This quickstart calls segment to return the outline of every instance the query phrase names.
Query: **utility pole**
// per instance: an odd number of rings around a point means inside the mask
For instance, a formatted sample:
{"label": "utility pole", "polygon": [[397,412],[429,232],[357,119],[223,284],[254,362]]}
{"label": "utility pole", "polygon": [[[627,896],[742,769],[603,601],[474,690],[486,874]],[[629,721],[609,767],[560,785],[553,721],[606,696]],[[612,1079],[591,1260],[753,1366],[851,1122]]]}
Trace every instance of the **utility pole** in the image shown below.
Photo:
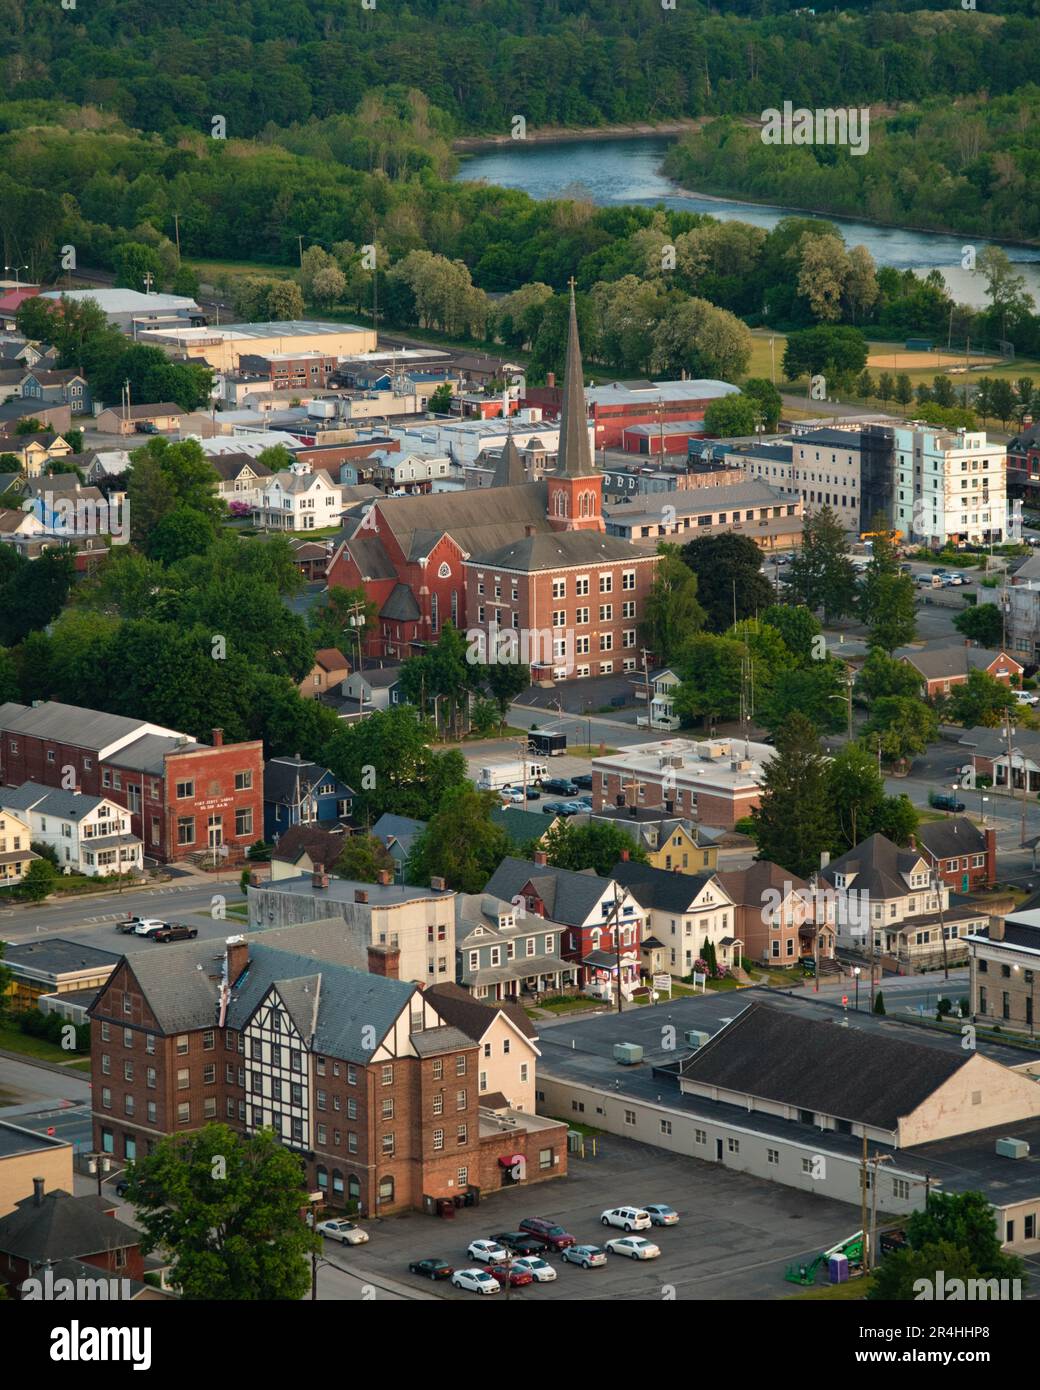
{"label": "utility pole", "polygon": [[175,226],[175,241],[178,258],[179,261],[181,250],[179,236],[179,213],[175,213],[173,214]]}
{"label": "utility pole", "polygon": [[[940,931],[943,955],[944,979],[949,980],[948,956],[944,921],[943,898],[943,883],[937,867],[932,871],[934,885],[937,895]],[[937,864],[942,863],[938,859]]]}
{"label": "utility pole", "polygon": [[303,234],[298,234],[299,258],[300,268],[303,269],[303,248],[302,244],[303,240]]}
{"label": "utility pole", "polygon": [[862,1138],[861,1181],[861,1211],[862,1233],[862,1266],[864,1274],[868,1271],[869,1265],[867,1214],[868,1166],[867,1137],[865,1131]]}
{"label": "utility pole", "polygon": [[151,288],[154,282],[154,275],[149,271],[144,274],[143,279],[146,295],[151,294]]}

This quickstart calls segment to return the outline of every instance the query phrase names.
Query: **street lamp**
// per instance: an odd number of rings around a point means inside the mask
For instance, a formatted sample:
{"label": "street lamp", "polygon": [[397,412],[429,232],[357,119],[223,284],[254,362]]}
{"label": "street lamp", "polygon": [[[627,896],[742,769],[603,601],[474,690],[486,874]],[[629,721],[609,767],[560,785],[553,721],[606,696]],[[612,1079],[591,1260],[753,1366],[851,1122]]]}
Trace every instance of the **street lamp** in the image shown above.
{"label": "street lamp", "polygon": [[853,968],[853,973],[855,980],[855,1008],[858,1013],[859,1010],[859,979],[861,972],[861,967],[857,966]]}
{"label": "street lamp", "polygon": [[17,291],[20,287],[19,277],[20,271],[29,269],[29,265],[23,265],[21,266],[4,266],[5,274],[8,272],[13,271],[15,276],[15,290]]}
{"label": "street lamp", "polygon": [[88,1156],[88,1171],[91,1175],[97,1177],[97,1195],[102,1197],[102,1183],[111,1171],[113,1166],[111,1158],[107,1155],[99,1153]]}
{"label": "street lamp", "polygon": [[982,828],[986,829],[986,814],[985,807],[988,802],[989,798],[982,794],[980,789],[980,806],[982,821]]}

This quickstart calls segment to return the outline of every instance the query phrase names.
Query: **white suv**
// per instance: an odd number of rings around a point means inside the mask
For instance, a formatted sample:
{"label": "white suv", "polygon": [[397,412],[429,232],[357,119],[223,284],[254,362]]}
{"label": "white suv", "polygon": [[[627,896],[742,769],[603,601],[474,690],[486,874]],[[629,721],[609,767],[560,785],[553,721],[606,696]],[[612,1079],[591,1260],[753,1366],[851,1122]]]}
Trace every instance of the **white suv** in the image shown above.
{"label": "white suv", "polygon": [[639,1230],[649,1229],[652,1225],[652,1219],[648,1212],[639,1208],[626,1206],[608,1210],[602,1213],[601,1221],[604,1226],[613,1226],[621,1228],[628,1232]]}
{"label": "white suv", "polygon": [[159,930],[163,930],[168,924],[160,919],[149,919],[145,918],[140,920],[135,926],[133,930],[133,934],[148,936]]}

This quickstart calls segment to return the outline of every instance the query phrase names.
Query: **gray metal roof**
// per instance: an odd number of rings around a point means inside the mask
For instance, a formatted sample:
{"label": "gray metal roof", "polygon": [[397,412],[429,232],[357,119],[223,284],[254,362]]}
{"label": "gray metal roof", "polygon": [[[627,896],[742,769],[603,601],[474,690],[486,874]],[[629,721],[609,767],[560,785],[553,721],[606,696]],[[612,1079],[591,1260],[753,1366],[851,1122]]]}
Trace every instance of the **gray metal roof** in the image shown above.
{"label": "gray metal roof", "polygon": [[486,886],[486,893],[510,903],[529,881],[544,904],[550,920],[567,925],[578,925],[584,922],[609,890],[611,880],[601,878],[592,871],[573,871],[540,864],[510,856],[502,860]]}
{"label": "gray metal roof", "polygon": [[[12,702],[0,706],[0,730],[68,743],[73,746],[98,751],[123,738],[145,728],[146,721],[102,712],[52,701],[29,707]],[[167,731],[175,737],[176,731]]]}
{"label": "gray metal roof", "polygon": [[9,810],[20,811],[36,810],[39,814],[52,815],[57,818],[78,822],[100,805],[104,798],[73,791],[52,788],[29,780],[16,788],[0,788],[0,805]]}
{"label": "gray metal roof", "polygon": [[590,531],[550,532],[521,537],[493,551],[474,553],[467,563],[491,568],[528,572],[544,571],[572,565],[591,565],[611,561],[635,561],[648,558],[635,551],[625,540],[601,532]]}
{"label": "gray metal roof", "polygon": [[112,760],[125,769],[156,775],[162,774],[165,766],[165,756],[170,753],[196,751],[206,746],[188,738],[182,741],[180,737],[146,733],[111,756]]}
{"label": "gray metal roof", "polygon": [[457,1027],[446,1025],[445,1026],[426,1030],[412,1034],[411,1041],[420,1057],[434,1056],[475,1046],[474,1040]]}

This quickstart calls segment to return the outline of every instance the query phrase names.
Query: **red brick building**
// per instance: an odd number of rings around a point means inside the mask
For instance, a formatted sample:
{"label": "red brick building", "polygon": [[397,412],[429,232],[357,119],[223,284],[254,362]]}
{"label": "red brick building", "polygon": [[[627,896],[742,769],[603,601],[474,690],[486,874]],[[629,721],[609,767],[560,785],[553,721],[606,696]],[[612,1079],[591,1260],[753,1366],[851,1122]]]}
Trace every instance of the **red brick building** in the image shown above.
{"label": "red brick building", "polygon": [[964,816],[951,816],[934,822],[920,825],[910,847],[918,846],[932,868],[954,893],[968,893],[993,887],[996,882],[996,831],[992,828],[983,829]]}
{"label": "red brick building", "polygon": [[263,750],[261,741],[224,745],[222,730],[213,730],[212,745],[199,744],[186,735],[140,720],[46,701],[30,708],[13,702],[0,706],[0,785],[17,786],[30,779],[48,786],[72,788],[108,798],[131,811],[131,832],[142,839],[146,857],[171,863],[210,850],[236,863],[263,831]]}
{"label": "red brick building", "polygon": [[529,664],[534,678],[599,675],[637,669],[638,632],[657,563],[657,555],[640,553],[620,538],[606,536],[602,508],[603,474],[594,467],[589,440],[577,322],[572,294],[557,469],[536,482],[526,482],[524,465],[511,437],[501,454],[490,493],[482,489],[377,501],[333,555],[327,574],[328,584],[364,588],[379,617],[367,635],[368,656],[404,658],[435,642],[447,620],[472,638],[481,633],[486,659]]}
{"label": "red brick building", "polygon": [[522,1115],[504,1140],[500,1122],[480,1110],[477,1041],[445,1022],[418,986],[397,980],[397,948],[359,945],[358,938],[326,921],[267,931],[259,938],[231,937],[222,950],[212,942],[189,942],[123,959],[91,1006],[93,1138],[96,1150],[130,1160],[148,1153],[163,1135],[186,1133],[218,1120],[245,1134],[270,1128],[300,1159],[307,1185],[335,1208],[356,1203],[364,1216],[405,1209],[429,1210],[432,1204],[492,1184],[502,1185],[498,1154],[525,1153],[527,1181],[566,1174],[566,1127],[532,1120],[526,1140]]}

